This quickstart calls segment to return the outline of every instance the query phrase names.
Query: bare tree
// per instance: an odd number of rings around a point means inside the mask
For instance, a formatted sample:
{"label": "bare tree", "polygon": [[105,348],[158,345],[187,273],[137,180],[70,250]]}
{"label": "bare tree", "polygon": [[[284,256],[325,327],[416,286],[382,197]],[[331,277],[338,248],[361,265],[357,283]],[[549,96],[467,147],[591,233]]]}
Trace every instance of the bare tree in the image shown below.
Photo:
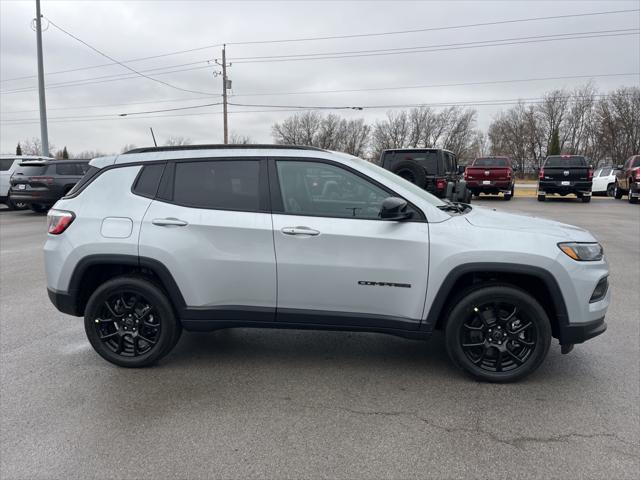
{"label": "bare tree", "polygon": [[[24,155],[43,155],[42,144],[40,138],[34,137],[30,139],[26,139],[20,143],[23,156]],[[56,149],[54,145],[50,142],[49,145],[49,151],[53,153]]]}
{"label": "bare tree", "polygon": [[178,136],[171,136],[165,141],[164,145],[167,146],[172,146],[191,145],[192,142],[190,138],[186,137]]}
{"label": "bare tree", "polygon": [[251,138],[251,137],[243,135],[241,135],[235,132],[232,132],[229,139],[229,143],[232,144],[250,144],[254,143]]}
{"label": "bare tree", "polygon": [[120,153],[124,153],[137,148],[138,147],[134,144],[125,144],[121,149]]}

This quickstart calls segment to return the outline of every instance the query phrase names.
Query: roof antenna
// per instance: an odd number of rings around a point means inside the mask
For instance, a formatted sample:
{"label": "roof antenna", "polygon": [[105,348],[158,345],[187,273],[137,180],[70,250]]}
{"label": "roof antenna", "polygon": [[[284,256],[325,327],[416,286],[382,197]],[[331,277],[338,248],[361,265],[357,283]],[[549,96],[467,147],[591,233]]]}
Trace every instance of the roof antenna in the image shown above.
{"label": "roof antenna", "polygon": [[154,145],[156,147],[157,147],[157,143],[156,140],[152,127],[150,127],[150,131],[153,139]]}

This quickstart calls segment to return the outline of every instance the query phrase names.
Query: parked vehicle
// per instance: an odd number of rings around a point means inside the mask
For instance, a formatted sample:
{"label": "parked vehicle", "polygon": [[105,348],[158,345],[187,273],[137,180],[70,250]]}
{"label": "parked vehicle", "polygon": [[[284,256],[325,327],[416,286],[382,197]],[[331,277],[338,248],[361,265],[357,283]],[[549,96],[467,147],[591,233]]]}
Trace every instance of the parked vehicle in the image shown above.
{"label": "parked vehicle", "polygon": [[615,193],[615,167],[611,166],[606,166],[600,168],[593,173],[592,195],[606,195],[610,197],[613,197]]}
{"label": "parked vehicle", "polygon": [[457,157],[451,151],[436,148],[420,149],[391,149],[381,152],[380,165],[384,168],[398,175],[439,198],[444,198],[455,201],[471,203],[471,192],[466,188],[466,183],[462,177],[465,168],[457,163]]}
{"label": "parked vehicle", "polygon": [[591,201],[592,190],[593,170],[588,164],[585,156],[573,155],[555,155],[547,157],[541,170],[540,168],[537,195],[538,201],[545,201],[548,194],[557,194],[563,196],[570,194],[574,194],[585,203]]}
{"label": "parked vehicle", "polygon": [[464,178],[467,183],[467,187],[476,197],[482,193],[487,194],[496,194],[503,193],[505,200],[509,200],[514,196],[515,185],[514,170],[510,158],[502,156],[478,157],[469,165],[465,168]]}
{"label": "parked vehicle", "polygon": [[638,203],[640,196],[640,155],[635,155],[626,160],[625,165],[619,165],[617,168],[615,173],[616,177],[615,190],[614,195],[616,199],[621,199],[623,195],[628,195],[629,203]]}
{"label": "parked vehicle", "polygon": [[50,157],[30,156],[4,155],[0,155],[0,202],[6,205],[10,209],[21,209],[28,208],[28,204],[21,202],[14,202],[9,198],[10,180],[11,176],[15,171],[21,161],[30,160],[46,160]]}
{"label": "parked vehicle", "polygon": [[89,160],[30,160],[21,162],[11,177],[11,187],[9,193],[10,200],[15,203],[21,202],[27,205],[35,212],[45,212],[59,199],[69,192],[88,170],[89,166]]}
{"label": "parked vehicle", "polygon": [[[425,340],[435,329],[444,329],[447,351],[455,364],[478,379],[497,382],[514,381],[535,371],[547,354],[552,336],[559,339],[563,353],[606,330],[604,319],[609,303],[608,266],[599,242],[586,230],[552,221],[503,213],[466,204],[445,202],[389,171],[350,155],[308,147],[227,145],[141,148],[119,155],[94,159],[84,180],[48,212],[48,237],[44,249],[48,296],[61,312],[84,317],[85,331],[92,346],[105,360],[124,367],[139,367],[151,364],[168,354],[178,341],[182,328],[197,331],[237,327],[256,327],[378,332]],[[314,185],[321,178],[327,179],[323,185]]]}

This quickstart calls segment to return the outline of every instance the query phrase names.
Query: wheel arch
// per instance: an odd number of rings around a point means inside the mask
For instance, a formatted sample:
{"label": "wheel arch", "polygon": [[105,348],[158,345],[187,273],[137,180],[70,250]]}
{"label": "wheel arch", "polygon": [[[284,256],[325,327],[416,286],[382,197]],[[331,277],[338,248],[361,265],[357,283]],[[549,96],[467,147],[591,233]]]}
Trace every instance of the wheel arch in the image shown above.
{"label": "wheel arch", "polygon": [[154,259],[132,255],[116,254],[100,254],[85,257],[77,264],[71,276],[68,293],[71,297],[71,303],[74,311],[69,313],[78,316],[84,315],[84,311],[88,300],[92,293],[102,284],[109,279],[128,274],[136,274],[151,281],[162,289],[178,314],[185,308],[185,301],[173,277],[165,265]]}
{"label": "wheel arch", "polygon": [[447,313],[462,291],[475,285],[480,286],[494,282],[507,283],[520,288],[530,294],[542,305],[550,319],[553,337],[559,338],[561,329],[568,323],[568,315],[565,302],[558,284],[553,274],[544,268],[521,264],[511,264],[486,262],[461,265],[451,270],[441,285],[428,312],[425,322],[426,329],[441,329],[445,322]]}

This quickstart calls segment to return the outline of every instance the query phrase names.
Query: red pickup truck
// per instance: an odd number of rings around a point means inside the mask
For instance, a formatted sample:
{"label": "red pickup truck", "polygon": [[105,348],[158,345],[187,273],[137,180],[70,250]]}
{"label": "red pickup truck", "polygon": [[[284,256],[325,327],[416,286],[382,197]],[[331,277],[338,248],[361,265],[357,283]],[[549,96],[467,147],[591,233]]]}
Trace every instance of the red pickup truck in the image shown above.
{"label": "red pickup truck", "polygon": [[619,165],[615,171],[616,179],[614,198],[621,199],[623,195],[627,194],[630,203],[638,203],[640,200],[640,155],[635,155],[626,160],[625,165]]}
{"label": "red pickup truck", "polygon": [[481,193],[490,194],[495,194],[504,193],[504,200],[510,200],[514,194],[514,179],[512,163],[510,157],[498,156],[476,158],[465,170],[464,177],[467,183],[467,187],[476,197]]}

